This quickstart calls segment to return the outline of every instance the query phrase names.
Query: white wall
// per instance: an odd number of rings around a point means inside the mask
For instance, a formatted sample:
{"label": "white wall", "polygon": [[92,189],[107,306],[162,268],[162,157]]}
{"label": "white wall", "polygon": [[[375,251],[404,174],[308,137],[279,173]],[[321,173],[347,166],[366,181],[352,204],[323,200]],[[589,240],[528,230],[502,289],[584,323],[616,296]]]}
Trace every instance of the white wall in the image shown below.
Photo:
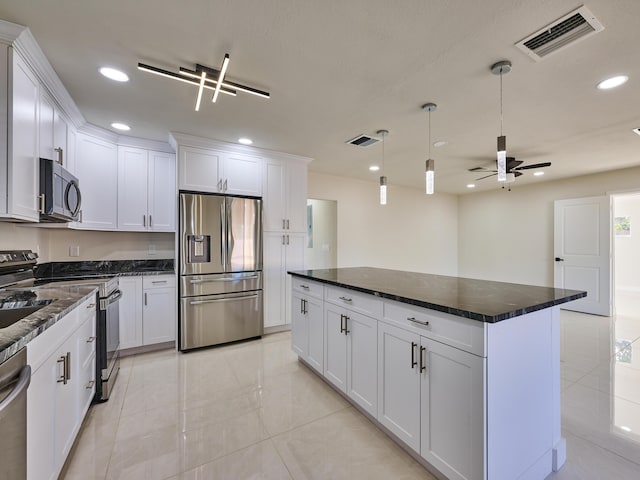
{"label": "white wall", "polygon": [[[174,258],[174,233],[121,232],[65,230],[52,230],[50,234],[49,255],[51,261],[109,260],[158,259]],[[76,257],[69,256],[69,246],[78,246],[80,255]],[[149,254],[149,245],[155,246],[156,254]]]}
{"label": "white wall", "polygon": [[514,185],[512,192],[500,189],[461,196],[459,200],[458,252],[459,276],[547,286],[553,286],[553,204],[554,200],[604,195],[613,192],[640,188],[640,167],[626,169],[525,186]]}
{"label": "white wall", "polygon": [[420,190],[394,186],[391,180],[388,190],[388,205],[379,206],[378,187],[377,183],[310,172],[308,180],[308,194],[309,198],[336,200],[338,212],[338,267],[359,266],[368,266],[456,276],[458,267],[457,252],[458,220],[457,216],[458,196],[441,193],[428,197]]}
{"label": "white wall", "polygon": [[0,250],[10,250],[29,249],[39,253],[40,257],[40,262],[47,262],[49,257],[49,233],[47,230],[35,227],[29,227],[14,223],[0,222]]}
{"label": "white wall", "polygon": [[337,265],[337,202],[333,200],[329,200],[307,199],[307,213],[311,207],[312,215],[312,225],[311,246],[307,245],[305,252],[305,264],[307,269],[314,269],[335,268]]}
{"label": "white wall", "polygon": [[614,236],[615,254],[615,290],[632,291],[640,292],[640,194],[630,194],[628,195],[618,196],[614,197],[614,216],[619,217],[630,216],[631,226],[631,236]]}

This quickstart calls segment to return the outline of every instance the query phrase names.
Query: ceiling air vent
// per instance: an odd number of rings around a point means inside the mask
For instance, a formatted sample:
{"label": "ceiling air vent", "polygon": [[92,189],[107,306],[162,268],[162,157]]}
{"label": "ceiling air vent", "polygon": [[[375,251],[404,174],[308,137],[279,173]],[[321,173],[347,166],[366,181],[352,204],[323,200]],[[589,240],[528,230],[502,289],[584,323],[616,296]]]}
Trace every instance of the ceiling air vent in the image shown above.
{"label": "ceiling air vent", "polygon": [[545,57],[581,39],[583,39],[595,33],[602,31],[604,27],[593,15],[586,7],[582,6],[545,27],[517,43],[516,47],[538,62]]}
{"label": "ceiling air vent", "polygon": [[361,147],[367,147],[374,144],[379,142],[380,140],[376,138],[363,134],[361,134],[345,142],[345,143]]}

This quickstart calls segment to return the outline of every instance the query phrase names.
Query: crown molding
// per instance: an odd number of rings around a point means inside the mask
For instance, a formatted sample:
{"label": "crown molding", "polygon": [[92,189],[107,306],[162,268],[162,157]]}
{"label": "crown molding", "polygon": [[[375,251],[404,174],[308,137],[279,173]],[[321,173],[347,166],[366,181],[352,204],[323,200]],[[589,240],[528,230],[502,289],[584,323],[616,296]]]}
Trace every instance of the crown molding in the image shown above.
{"label": "crown molding", "polygon": [[6,21],[0,19],[0,40],[10,45],[24,60],[36,76],[45,90],[65,117],[77,128],[85,124],[86,120],[69,94],[32,34],[29,28]]}
{"label": "crown molding", "polygon": [[114,144],[118,144],[119,135],[113,132],[97,126],[90,123],[86,123],[78,128],[78,133],[80,133],[94,137]]}
{"label": "crown molding", "polygon": [[123,135],[119,135],[117,142],[118,146],[126,146],[146,149],[149,150],[157,151],[174,154],[176,152],[169,143],[165,142],[142,138]]}
{"label": "crown molding", "polygon": [[229,152],[263,157],[288,161],[294,161],[303,162],[307,164],[313,160],[312,158],[250,146],[243,145],[212,139],[206,138],[178,132],[170,132],[169,137],[169,144],[178,152],[178,146],[188,146],[200,148],[207,148],[220,149]]}

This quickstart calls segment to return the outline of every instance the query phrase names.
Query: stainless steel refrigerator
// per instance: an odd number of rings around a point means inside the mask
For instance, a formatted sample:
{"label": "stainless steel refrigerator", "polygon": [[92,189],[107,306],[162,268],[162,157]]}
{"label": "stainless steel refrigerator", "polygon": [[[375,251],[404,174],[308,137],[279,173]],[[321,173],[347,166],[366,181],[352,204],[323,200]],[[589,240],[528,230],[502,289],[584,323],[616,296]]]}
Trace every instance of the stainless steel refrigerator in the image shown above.
{"label": "stainless steel refrigerator", "polygon": [[180,276],[179,293],[180,299],[179,346],[181,351],[261,336],[263,332],[262,263],[262,199],[204,194],[181,193],[179,201],[179,272]]}

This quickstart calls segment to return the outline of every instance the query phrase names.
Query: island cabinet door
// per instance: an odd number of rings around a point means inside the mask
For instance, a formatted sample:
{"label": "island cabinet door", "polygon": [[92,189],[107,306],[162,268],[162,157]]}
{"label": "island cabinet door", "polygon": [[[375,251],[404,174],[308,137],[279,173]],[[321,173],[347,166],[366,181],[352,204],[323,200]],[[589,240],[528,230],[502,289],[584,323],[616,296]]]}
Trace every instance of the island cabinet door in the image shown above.
{"label": "island cabinet door", "polygon": [[291,310],[292,326],[292,349],[296,354],[304,359],[307,357],[308,351],[308,319],[305,313],[305,307],[306,297],[297,293],[293,293],[292,298]]}
{"label": "island cabinet door", "polygon": [[420,341],[421,336],[379,321],[378,330],[378,412],[377,419],[381,423],[416,452],[420,453],[420,397],[421,393],[420,384],[421,379],[418,360]]}
{"label": "island cabinet door", "polygon": [[345,333],[345,310],[325,303],[325,323],[324,327],[325,343],[325,361],[324,374],[325,378],[343,392],[347,394],[347,336]]}
{"label": "island cabinet door", "polygon": [[377,320],[351,311],[346,311],[345,332],[347,339],[347,395],[375,418],[377,414]]}
{"label": "island cabinet door", "polygon": [[421,336],[420,363],[422,367],[421,398],[421,456],[433,465],[450,479],[486,480],[485,405],[485,397],[483,383],[486,359]]}
{"label": "island cabinet door", "polygon": [[305,308],[307,318],[308,350],[306,358],[309,365],[313,367],[318,373],[323,374],[324,370],[324,329],[323,306],[322,300],[310,296],[306,298]]}

